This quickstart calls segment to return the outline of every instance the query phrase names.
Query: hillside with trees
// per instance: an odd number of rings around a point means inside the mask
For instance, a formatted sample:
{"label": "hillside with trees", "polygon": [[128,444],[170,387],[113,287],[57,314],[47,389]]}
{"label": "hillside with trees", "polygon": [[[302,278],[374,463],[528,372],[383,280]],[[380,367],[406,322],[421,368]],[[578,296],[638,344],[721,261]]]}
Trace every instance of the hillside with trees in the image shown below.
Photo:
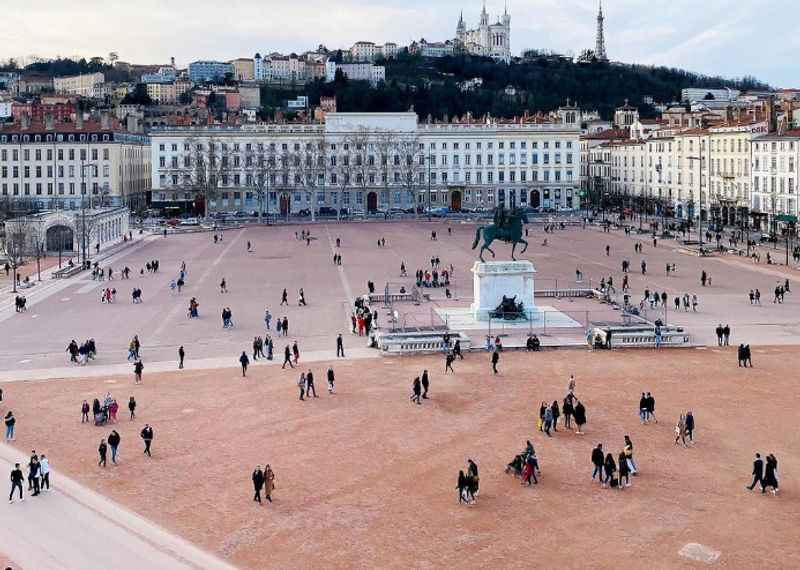
{"label": "hillside with trees", "polygon": [[[551,111],[569,99],[587,110],[598,110],[603,118],[611,118],[614,109],[627,99],[639,108],[643,117],[654,116],[656,111],[644,102],[645,98],[667,103],[679,100],[681,89],[691,87],[769,90],[769,86],[753,78],[730,79],[706,76],[678,69],[590,61],[581,63],[550,55],[529,52],[525,58],[508,65],[500,64],[486,58],[463,56],[430,59],[403,53],[396,59],[378,62],[386,67],[387,82],[374,88],[365,82],[351,81],[339,76],[334,83],[317,82],[307,85],[305,91],[312,105],[318,104],[320,96],[337,96],[337,110],[345,112],[407,111],[411,106],[422,117],[442,118],[465,115],[468,111],[474,116],[489,114],[496,117],[521,116],[524,112]],[[293,98],[298,91],[269,89],[265,94],[268,101]],[[482,79],[482,86],[463,92],[460,83],[475,78]]]}

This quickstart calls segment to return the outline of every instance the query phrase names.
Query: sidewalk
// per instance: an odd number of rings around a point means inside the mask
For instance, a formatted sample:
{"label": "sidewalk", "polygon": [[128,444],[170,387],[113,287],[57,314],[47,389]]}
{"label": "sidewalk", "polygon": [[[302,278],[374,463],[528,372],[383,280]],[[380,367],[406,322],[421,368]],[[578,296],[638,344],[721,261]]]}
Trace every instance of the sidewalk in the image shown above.
{"label": "sidewalk", "polygon": [[[19,371],[0,371],[0,383],[42,380],[73,379],[113,376],[128,376],[133,379],[133,363],[126,362],[112,365],[95,365],[89,364],[85,366],[71,365],[65,367]],[[233,354],[229,357],[220,357],[186,360],[184,371],[218,369],[239,368],[238,354]],[[143,378],[146,383],[148,374],[177,371],[177,359],[173,361],[149,362],[143,359],[144,367]],[[303,366],[308,362],[336,361],[336,355],[334,350],[304,351],[301,362]],[[378,358],[382,355],[379,350],[367,348],[347,349],[347,360]],[[279,367],[283,361],[283,354],[276,352],[272,361],[263,360],[251,361],[250,367]]]}
{"label": "sidewalk", "polygon": [[[59,569],[70,570],[100,567],[112,567],[118,570],[165,569],[198,569],[233,570],[233,566],[198,548],[52,469],[50,477],[53,489],[36,497],[25,496],[23,503],[17,498],[13,504],[3,503],[0,509],[0,540],[4,553],[21,568],[41,570]],[[29,458],[8,445],[0,444],[0,471],[10,474],[14,461],[26,465]]]}

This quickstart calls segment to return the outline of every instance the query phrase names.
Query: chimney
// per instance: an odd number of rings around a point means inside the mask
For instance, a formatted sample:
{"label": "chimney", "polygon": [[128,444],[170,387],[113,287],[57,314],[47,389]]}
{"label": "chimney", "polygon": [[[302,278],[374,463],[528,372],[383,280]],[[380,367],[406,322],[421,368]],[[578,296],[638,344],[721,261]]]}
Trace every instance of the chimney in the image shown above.
{"label": "chimney", "polygon": [[84,125],[84,121],[83,112],[79,110],[76,113],[75,128],[78,130],[82,130]]}
{"label": "chimney", "polygon": [[101,129],[105,131],[110,129],[110,118],[108,113],[103,111],[100,115]]}
{"label": "chimney", "polygon": [[22,113],[20,116],[20,124],[21,130],[27,130],[30,128],[31,124],[31,119],[29,114],[27,113]]}
{"label": "chimney", "polygon": [[54,130],[55,126],[55,122],[54,117],[52,113],[46,113],[44,117],[45,127],[46,131],[50,131]]}
{"label": "chimney", "polygon": [[171,65],[174,69],[175,67],[175,58],[173,57],[171,57]]}

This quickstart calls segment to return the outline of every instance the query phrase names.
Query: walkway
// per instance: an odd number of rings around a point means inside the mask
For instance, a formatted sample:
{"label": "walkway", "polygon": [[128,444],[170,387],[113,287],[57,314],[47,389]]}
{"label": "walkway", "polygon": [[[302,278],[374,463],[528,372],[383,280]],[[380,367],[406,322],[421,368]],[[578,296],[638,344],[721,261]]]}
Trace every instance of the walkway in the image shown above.
{"label": "walkway", "polygon": [[[22,568],[39,570],[62,569],[74,570],[110,566],[120,570],[161,569],[198,569],[233,570],[233,566],[198,548],[57,472],[52,470],[51,479],[54,489],[35,498],[27,497],[22,503],[17,499],[14,504],[3,504],[0,508],[0,542],[6,555]],[[28,458],[6,444],[0,444],[0,473],[9,473],[14,462],[25,463]]]}

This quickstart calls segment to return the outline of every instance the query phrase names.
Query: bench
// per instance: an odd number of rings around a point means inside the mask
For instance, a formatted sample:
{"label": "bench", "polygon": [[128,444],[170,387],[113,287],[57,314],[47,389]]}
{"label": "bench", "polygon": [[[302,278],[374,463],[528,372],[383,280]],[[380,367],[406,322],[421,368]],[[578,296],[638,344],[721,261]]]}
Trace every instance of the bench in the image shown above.
{"label": "bench", "polygon": [[[414,293],[390,293],[388,296],[390,302],[419,302],[418,296]],[[374,293],[368,295],[370,305],[379,303],[383,303],[386,299],[386,295],[382,293]]]}
{"label": "bench", "polygon": [[535,290],[534,297],[555,298],[566,298],[591,297],[595,296],[596,292],[594,289],[586,288],[575,288],[573,289],[543,289]]}
{"label": "bench", "polygon": [[462,351],[468,351],[471,345],[470,339],[465,335],[451,333],[450,346],[446,347],[442,339],[443,333],[388,333],[379,333],[376,337],[377,347],[385,354],[413,354],[442,352],[454,346],[456,340],[460,341]]}
{"label": "bench", "polygon": [[55,279],[68,278],[73,276],[79,273],[84,269],[79,265],[74,265],[71,267],[68,266],[61,269],[57,270],[52,273],[52,278]]}

